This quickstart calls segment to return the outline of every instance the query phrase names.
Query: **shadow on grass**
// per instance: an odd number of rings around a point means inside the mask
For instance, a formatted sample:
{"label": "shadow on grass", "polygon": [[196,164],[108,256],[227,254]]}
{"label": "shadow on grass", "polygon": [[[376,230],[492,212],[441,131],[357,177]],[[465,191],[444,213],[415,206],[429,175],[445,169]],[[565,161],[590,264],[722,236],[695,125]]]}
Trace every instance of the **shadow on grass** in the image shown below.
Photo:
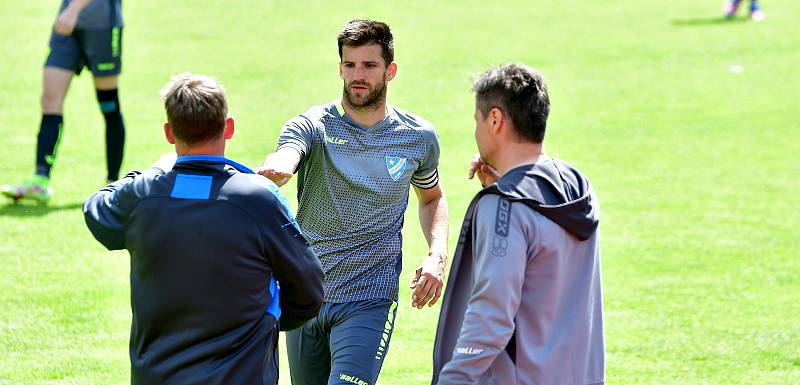
{"label": "shadow on grass", "polygon": [[80,210],[82,206],[82,203],[71,203],[63,205],[40,205],[20,203],[9,203],[0,207],[0,217],[4,216],[21,217],[26,217],[43,216],[53,212],[65,210]]}
{"label": "shadow on grass", "polygon": [[689,27],[704,26],[722,25],[729,24],[737,24],[742,22],[749,21],[749,19],[745,17],[740,17],[728,18],[720,16],[715,17],[700,18],[680,19],[674,19],[670,21],[672,25]]}

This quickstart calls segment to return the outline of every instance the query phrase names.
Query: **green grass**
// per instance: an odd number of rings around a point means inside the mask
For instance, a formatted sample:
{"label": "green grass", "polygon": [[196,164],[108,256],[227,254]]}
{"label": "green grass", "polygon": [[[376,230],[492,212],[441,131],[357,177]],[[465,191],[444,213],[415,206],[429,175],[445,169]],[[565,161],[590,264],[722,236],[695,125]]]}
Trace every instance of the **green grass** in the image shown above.
{"label": "green grass", "polygon": [[[399,72],[389,91],[390,102],[434,121],[442,142],[441,174],[450,205],[450,247],[452,252],[464,210],[478,186],[465,178],[469,157],[474,151],[470,77],[490,65],[519,60],[540,69],[548,80],[553,104],[547,142],[548,153],[571,162],[589,175],[602,200],[602,236],[608,384],[800,384],[800,194],[800,126],[796,117],[800,90],[800,30],[796,29],[800,3],[789,0],[767,1],[765,22],[719,21],[720,1],[661,0],[502,2],[403,2],[393,6],[371,2],[187,1],[125,2],[124,71],[119,90],[129,134],[124,169],[144,169],[170,148],[161,135],[164,116],[158,92],[174,73],[189,71],[217,76],[226,86],[238,129],[227,155],[254,166],[273,148],[282,122],[310,106],[334,99],[342,91],[337,72],[336,33],[349,18],[366,17],[387,20],[395,33]],[[74,80],[65,107],[65,134],[53,180],[56,194],[49,207],[0,205],[0,384],[113,384],[129,382],[127,346],[130,319],[127,253],[104,251],[84,227],[79,207],[85,197],[102,185],[105,174],[102,123],[88,75]],[[0,2],[1,25],[0,145],[6,158],[0,171],[0,183],[16,183],[32,174],[39,114],[38,102],[46,43],[58,1]],[[418,311],[410,307],[410,291],[402,290],[396,330],[380,384],[427,384],[430,377],[432,341],[439,308]],[[417,222],[415,197],[411,199],[405,230],[405,265],[402,287],[427,250]],[[728,71],[735,64],[744,68],[739,75]],[[283,190],[294,200],[294,183]],[[288,369],[284,364],[282,384],[288,384]]]}

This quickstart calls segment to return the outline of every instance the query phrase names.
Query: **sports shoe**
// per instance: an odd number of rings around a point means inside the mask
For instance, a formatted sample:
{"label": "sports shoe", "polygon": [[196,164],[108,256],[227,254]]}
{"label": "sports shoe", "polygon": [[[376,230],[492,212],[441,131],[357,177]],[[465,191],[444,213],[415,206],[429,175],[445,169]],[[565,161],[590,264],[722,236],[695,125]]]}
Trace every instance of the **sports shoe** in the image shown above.
{"label": "sports shoe", "polygon": [[5,185],[0,186],[0,192],[5,196],[14,200],[15,202],[22,199],[29,199],[38,201],[40,203],[46,203],[50,198],[52,194],[52,190],[49,186],[49,178],[40,175],[36,175],[27,181],[17,186]]}
{"label": "sports shoe", "polygon": [[753,21],[758,22],[764,20],[765,16],[763,12],[759,9],[757,9],[750,12],[750,19]]}

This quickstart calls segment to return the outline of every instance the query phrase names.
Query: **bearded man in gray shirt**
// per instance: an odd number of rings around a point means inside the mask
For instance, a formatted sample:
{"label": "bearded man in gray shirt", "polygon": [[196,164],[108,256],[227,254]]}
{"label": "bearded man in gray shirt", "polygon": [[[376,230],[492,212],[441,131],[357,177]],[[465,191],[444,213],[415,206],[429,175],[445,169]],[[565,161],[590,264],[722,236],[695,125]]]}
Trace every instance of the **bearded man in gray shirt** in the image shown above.
{"label": "bearded man in gray shirt", "polygon": [[325,273],[325,302],[318,316],[299,329],[287,333],[287,351],[293,385],[345,384],[374,385],[388,350],[396,315],[402,257],[402,225],[411,185],[418,197],[420,225],[429,246],[429,255],[417,269],[412,284],[412,305],[418,309],[433,305],[440,296],[447,255],[447,205],[438,176],[439,142],[433,125],[421,117],[386,103],[387,86],[397,73],[392,32],[385,23],[371,20],[351,20],[338,35],[340,75],[344,83],[342,99],[313,107],[284,123],[276,152],[269,155],[258,172],[281,186],[297,172],[299,205],[297,219],[306,237],[319,257]]}
{"label": "bearded man in gray shirt", "polygon": [[443,385],[466,384],[522,384],[575,385],[602,384],[604,380],[604,346],[599,242],[598,238],[599,204],[589,181],[576,169],[563,161],[547,157],[543,150],[544,133],[550,106],[546,85],[538,71],[523,65],[511,64],[487,71],[476,81],[475,136],[480,154],[471,164],[470,177],[477,175],[485,187],[473,200],[466,213],[443,301],[434,350],[433,384]]}

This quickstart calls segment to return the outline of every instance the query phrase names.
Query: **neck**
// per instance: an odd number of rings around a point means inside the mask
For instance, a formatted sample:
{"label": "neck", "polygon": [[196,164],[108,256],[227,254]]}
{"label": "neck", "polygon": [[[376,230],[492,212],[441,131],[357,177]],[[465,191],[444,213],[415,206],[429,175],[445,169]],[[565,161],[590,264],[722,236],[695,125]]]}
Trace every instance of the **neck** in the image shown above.
{"label": "neck", "polygon": [[492,164],[499,174],[503,175],[512,169],[527,164],[533,164],[550,158],[545,155],[543,144],[527,143],[516,143],[507,143],[500,152]]}
{"label": "neck", "polygon": [[364,108],[353,106],[348,102],[346,98],[342,98],[341,103],[342,106],[349,117],[361,125],[368,127],[372,126],[381,121],[386,117],[387,111],[385,99],[380,102],[373,107]]}
{"label": "neck", "polygon": [[201,144],[187,145],[177,142],[175,145],[176,154],[179,156],[192,155],[201,155],[224,156],[225,146],[225,140],[217,140],[210,142]]}

